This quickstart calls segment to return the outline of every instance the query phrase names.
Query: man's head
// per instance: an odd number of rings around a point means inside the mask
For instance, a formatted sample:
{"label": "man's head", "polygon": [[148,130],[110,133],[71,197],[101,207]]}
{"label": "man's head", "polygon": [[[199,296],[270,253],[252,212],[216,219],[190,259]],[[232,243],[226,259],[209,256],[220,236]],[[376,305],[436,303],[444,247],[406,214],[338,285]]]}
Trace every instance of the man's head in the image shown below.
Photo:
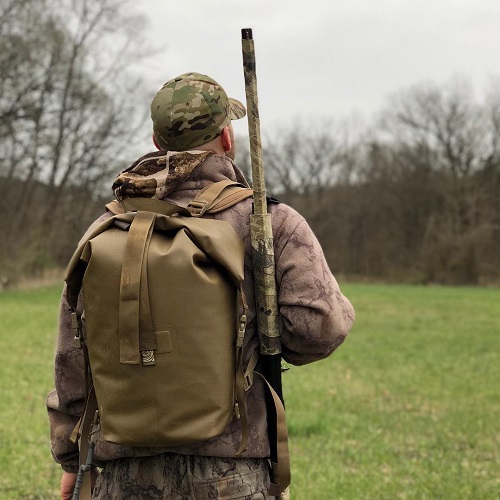
{"label": "man's head", "polygon": [[197,147],[212,141],[222,133],[224,128],[230,126],[231,120],[243,118],[246,113],[244,106],[238,101],[229,97],[218,83],[210,77],[197,73],[186,73],[168,81],[156,95],[151,104],[151,114],[155,142],[159,148],[172,151],[183,151]]}

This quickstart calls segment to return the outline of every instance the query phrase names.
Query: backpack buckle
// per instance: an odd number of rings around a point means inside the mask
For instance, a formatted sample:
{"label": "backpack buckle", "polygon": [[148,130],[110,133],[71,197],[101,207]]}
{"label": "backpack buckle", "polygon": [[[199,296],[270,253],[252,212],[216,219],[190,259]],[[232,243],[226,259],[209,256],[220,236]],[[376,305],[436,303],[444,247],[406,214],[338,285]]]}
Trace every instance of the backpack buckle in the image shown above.
{"label": "backpack buckle", "polygon": [[244,375],[244,389],[246,393],[253,385],[254,376],[253,372],[251,372]]}
{"label": "backpack buckle", "polygon": [[207,204],[208,203],[196,200],[192,200],[188,205],[188,209],[194,217],[195,216],[201,215],[204,213],[204,209]]}
{"label": "backpack buckle", "polygon": [[79,314],[75,311],[71,313],[71,325],[72,329],[74,332],[74,344],[75,348],[80,349],[82,346],[82,335],[81,320]]}
{"label": "backpack buckle", "polygon": [[244,336],[246,328],[247,318],[246,314],[242,314],[239,319],[239,326],[238,330],[237,343],[236,342],[237,347],[242,347],[243,343]]}

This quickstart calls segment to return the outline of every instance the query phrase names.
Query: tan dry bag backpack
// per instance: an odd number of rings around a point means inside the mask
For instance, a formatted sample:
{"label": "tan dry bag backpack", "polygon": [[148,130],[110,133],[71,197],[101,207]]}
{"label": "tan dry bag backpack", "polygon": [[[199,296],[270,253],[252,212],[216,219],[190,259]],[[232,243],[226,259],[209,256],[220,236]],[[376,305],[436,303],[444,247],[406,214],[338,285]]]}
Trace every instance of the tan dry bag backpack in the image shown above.
{"label": "tan dry bag backpack", "polygon": [[[244,248],[241,240],[228,222],[199,217],[206,213],[220,211],[252,195],[252,191],[229,181],[222,181],[201,192],[190,204],[191,211],[163,201],[143,198],[129,198],[122,203],[122,209],[116,201],[107,206],[116,215],[92,226],[80,243],[69,265],[66,279],[68,303],[71,307],[76,342],[83,346],[90,367],[89,386],[94,384],[87,402],[87,419],[94,419],[92,404],[96,401],[102,438],[111,442],[133,446],[164,447],[200,442],[220,435],[235,415],[241,416],[243,435],[239,453],[244,449],[248,434],[244,404],[244,377],[241,364],[241,351],[246,322],[246,306],[241,287],[244,269]],[[82,321],[76,308],[79,291],[83,289],[84,317]]]}

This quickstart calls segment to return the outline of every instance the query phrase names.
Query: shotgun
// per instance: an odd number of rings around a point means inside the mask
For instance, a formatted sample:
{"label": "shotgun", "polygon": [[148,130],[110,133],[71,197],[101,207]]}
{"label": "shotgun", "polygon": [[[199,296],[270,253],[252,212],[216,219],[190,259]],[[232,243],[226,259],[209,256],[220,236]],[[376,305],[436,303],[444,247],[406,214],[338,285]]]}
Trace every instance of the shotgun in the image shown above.
{"label": "shotgun", "polygon": [[[256,66],[253,35],[251,28],[242,29],[242,49],[249,134],[253,193],[253,212],[250,218],[250,224],[255,290],[255,299],[257,319],[257,329],[259,337],[263,375],[283,403],[281,376],[281,348],[275,272],[275,264],[271,216],[268,212],[267,203],[260,131],[260,122],[258,106]],[[278,424],[270,420],[268,424],[270,443],[276,439]],[[271,446],[271,463],[278,464],[278,451]],[[266,393],[268,410],[274,411],[275,404],[272,398]],[[285,499],[289,498],[288,488],[280,494],[280,498]],[[280,479],[272,476],[270,481],[280,484]]]}

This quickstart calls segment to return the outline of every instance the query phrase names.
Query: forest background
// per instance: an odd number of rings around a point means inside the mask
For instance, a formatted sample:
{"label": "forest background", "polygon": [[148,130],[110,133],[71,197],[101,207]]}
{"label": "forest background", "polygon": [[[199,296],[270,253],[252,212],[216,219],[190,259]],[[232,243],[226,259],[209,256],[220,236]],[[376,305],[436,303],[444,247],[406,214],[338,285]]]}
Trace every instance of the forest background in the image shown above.
{"label": "forest background", "polygon": [[[263,133],[264,157],[269,192],[298,210],[310,223],[322,245],[333,272],[348,279],[392,282],[488,285],[500,282],[500,87],[494,84],[478,99],[466,74],[443,85],[421,82],[393,94],[379,114],[368,123],[336,117],[314,121],[307,117]],[[148,106],[155,91],[128,69],[150,51],[142,38],[139,19],[114,0],[53,0],[6,0],[0,7],[0,252],[0,276],[3,287],[13,286],[23,278],[33,278],[64,268],[80,236],[112,196],[110,186],[115,175],[148,149],[144,141],[149,133]],[[238,138],[237,164],[246,172],[250,171],[246,138]]]}

